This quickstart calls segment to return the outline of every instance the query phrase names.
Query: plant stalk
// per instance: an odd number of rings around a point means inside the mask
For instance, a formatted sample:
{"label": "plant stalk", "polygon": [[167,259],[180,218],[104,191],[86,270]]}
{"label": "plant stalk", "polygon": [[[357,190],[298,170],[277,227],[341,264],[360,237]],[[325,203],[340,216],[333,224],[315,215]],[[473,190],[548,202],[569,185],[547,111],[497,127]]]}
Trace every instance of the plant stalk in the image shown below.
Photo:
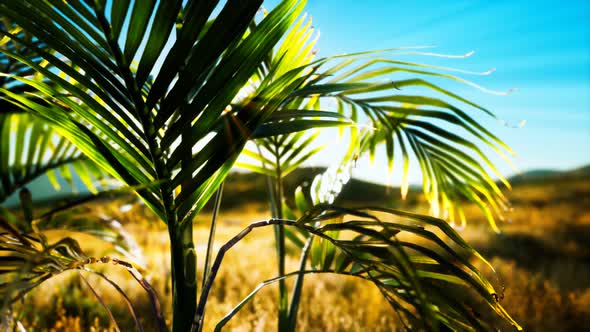
{"label": "plant stalk", "polygon": [[230,249],[253,230],[257,228],[272,225],[283,225],[295,226],[297,222],[289,220],[269,219],[271,220],[266,220],[252,223],[223,245],[221,246],[213,263],[209,274],[201,292],[192,328],[190,331],[200,332],[202,329],[202,324],[205,312],[205,307],[214,281],[216,277],[226,252]]}
{"label": "plant stalk", "polygon": [[197,288],[196,281],[196,255],[193,242],[193,233],[192,222],[184,223],[182,227],[177,227],[169,226],[171,248],[173,313],[172,332],[178,332],[189,331],[196,311]]}
{"label": "plant stalk", "polygon": [[137,84],[132,72],[129,68],[129,60],[125,58],[123,53],[113,36],[110,25],[104,13],[105,7],[99,2],[95,2],[95,11],[103,30],[108,37],[109,46],[119,68],[124,68],[120,74],[123,76],[126,86],[129,90],[143,130],[143,136],[146,141],[158,180],[164,180],[160,185],[160,198],[163,204],[166,222],[168,226],[171,250],[171,260],[173,299],[173,319],[172,332],[184,332],[190,329],[192,318],[196,309],[196,256],[192,236],[192,222],[179,223],[175,210],[173,189],[167,181],[171,176],[157,138],[158,133],[153,123],[153,116],[143,100],[141,89]]}
{"label": "plant stalk", "polygon": [[[278,331],[288,331],[289,323],[289,303],[287,287],[285,279],[280,279],[279,282],[278,324]],[[285,261],[286,255],[284,225],[280,224],[275,225],[275,234],[277,246],[278,270],[278,277],[283,277],[285,274]],[[276,187],[275,192],[276,197],[274,202],[276,214],[275,219],[283,219],[282,203],[283,201],[283,180],[280,159],[277,151],[276,166],[276,176],[275,183]]]}
{"label": "plant stalk", "polygon": [[221,203],[222,196],[224,184],[223,181],[218,188],[215,197],[214,206],[211,223],[210,230],[206,252],[203,273],[202,287],[204,287],[205,283],[210,272],[210,267],[211,255],[212,255],[215,236],[217,219]]}
{"label": "plant stalk", "polygon": [[296,327],[298,311],[300,302],[304,278],[305,276],[304,270],[305,271],[307,260],[311,246],[314,237],[311,233],[310,236],[307,240],[304,246],[300,257],[299,272],[296,279],[290,304],[288,316],[289,320],[289,331],[295,331]]}

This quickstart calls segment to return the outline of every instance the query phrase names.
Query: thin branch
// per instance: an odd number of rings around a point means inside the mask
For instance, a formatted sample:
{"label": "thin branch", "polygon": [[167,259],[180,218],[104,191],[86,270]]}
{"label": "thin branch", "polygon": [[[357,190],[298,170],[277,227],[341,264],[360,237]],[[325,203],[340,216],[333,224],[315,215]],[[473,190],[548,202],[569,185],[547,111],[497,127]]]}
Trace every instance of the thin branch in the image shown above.
{"label": "thin branch", "polygon": [[296,222],[291,220],[273,219],[266,220],[255,222],[249,225],[239,233],[223,245],[220,249],[212,266],[211,271],[203,287],[199,300],[193,323],[191,327],[191,332],[201,332],[203,319],[205,311],[205,306],[214,280],[219,270],[222,261],[226,252],[230,249],[252,231],[256,228],[272,225],[286,225],[295,226]]}
{"label": "thin branch", "polygon": [[84,276],[78,271],[78,273],[80,277],[91,291],[105,310],[111,322],[114,326],[115,331],[120,332],[120,330],[114,317],[112,313],[104,302],[103,300],[93,287],[90,284]]}
{"label": "thin branch", "polygon": [[314,238],[314,234],[310,234],[310,236],[307,240],[304,246],[300,257],[299,272],[296,279],[292,297],[288,314],[289,325],[290,329],[294,331],[296,326],[297,316],[300,301],[304,278],[306,265],[309,252]]}
{"label": "thin branch", "polygon": [[[111,285],[120,293],[124,300],[134,320],[139,332],[143,332],[144,331],[131,301],[124,291],[115,282],[111,280],[105,275],[97,271],[89,271],[96,274],[101,277],[108,283]],[[80,272],[78,272],[81,276],[82,276]]]}
{"label": "thin branch", "polygon": [[304,274],[337,274],[344,275],[361,278],[361,279],[366,280],[362,275],[344,272],[337,272],[333,270],[301,270],[288,273],[281,277],[277,277],[263,281],[252,291],[237,305],[225,316],[219,321],[215,327],[214,331],[216,332],[221,331],[221,329],[253,296],[263,288],[275,282],[286,279],[291,277],[298,276]]}
{"label": "thin branch", "polygon": [[151,303],[154,316],[158,327],[158,331],[163,332],[167,332],[168,330],[164,316],[161,307],[158,296],[155,290],[141,275],[137,269],[133,268],[128,268],[129,272],[133,277],[144,289],[148,295]]}
{"label": "thin branch", "polygon": [[212,218],[208,240],[203,273],[202,289],[204,286],[207,278],[210,272],[210,268],[209,266],[213,249],[214,241],[215,237],[217,217],[219,212],[223,193],[224,181],[218,188],[216,193],[214,206]]}
{"label": "thin branch", "polygon": [[[283,218],[283,211],[282,207],[283,201],[283,179],[279,149],[279,145],[277,141],[277,137],[273,137],[276,158],[275,161],[276,168],[275,169],[276,175],[275,180],[276,188],[275,192],[276,196],[275,203],[276,218],[281,219]],[[282,278],[279,282],[279,294],[278,317],[278,329],[281,331],[286,330],[289,318],[289,303],[288,292],[285,280]],[[279,224],[275,226],[275,231],[278,265],[278,272],[279,276],[285,276],[285,261],[286,255],[284,224]]]}

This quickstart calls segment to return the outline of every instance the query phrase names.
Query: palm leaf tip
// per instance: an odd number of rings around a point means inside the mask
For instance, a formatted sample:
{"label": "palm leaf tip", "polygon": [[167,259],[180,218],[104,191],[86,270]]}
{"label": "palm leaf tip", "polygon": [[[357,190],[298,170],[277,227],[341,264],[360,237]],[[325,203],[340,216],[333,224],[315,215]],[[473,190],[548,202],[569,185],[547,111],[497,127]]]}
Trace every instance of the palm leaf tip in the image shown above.
{"label": "palm leaf tip", "polygon": [[[400,323],[408,329],[433,330],[448,328],[460,331],[494,331],[501,321],[511,324],[514,328],[521,330],[520,326],[509,316],[501,305],[496,291],[483,275],[470,261],[474,252],[447,223],[439,219],[387,209],[351,209],[328,205],[319,205],[305,211],[299,221],[281,220],[272,220],[253,224],[223,246],[223,254],[218,257],[219,263],[225,252],[255,228],[276,224],[280,224],[295,230],[291,235],[298,239],[295,243],[304,244],[300,236],[312,239],[310,255],[311,269],[296,271],[264,282],[230,312],[218,325],[218,330],[223,326],[263,287],[286,278],[315,273],[329,273],[356,277],[373,283],[400,317]],[[479,301],[485,302],[488,311],[501,320],[497,322],[486,321],[474,306]],[[435,233],[437,229],[447,235],[447,240]],[[421,238],[421,243],[409,239],[416,237]],[[459,249],[454,249],[446,243],[453,243]]]}

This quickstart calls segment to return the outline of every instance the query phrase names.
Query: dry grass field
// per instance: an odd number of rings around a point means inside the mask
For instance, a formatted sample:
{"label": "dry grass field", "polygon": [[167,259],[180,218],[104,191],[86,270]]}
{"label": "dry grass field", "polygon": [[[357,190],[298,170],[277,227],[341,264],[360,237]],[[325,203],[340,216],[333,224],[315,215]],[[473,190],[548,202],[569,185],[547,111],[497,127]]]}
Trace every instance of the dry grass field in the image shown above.
{"label": "dry grass field", "polygon": [[[590,214],[590,177],[573,173],[540,180],[517,181],[513,190],[508,193],[514,208],[507,216],[510,221],[502,224],[503,234],[494,234],[474,207],[469,209],[470,222],[462,235],[489,259],[498,272],[488,274],[492,281],[505,287],[502,302],[510,314],[529,331],[581,331],[590,329]],[[314,275],[306,278],[298,326],[300,331],[392,331],[396,321],[395,314],[372,286],[361,281],[326,275]],[[27,329],[33,331],[110,331],[112,327],[106,314],[76,272],[68,272],[51,280],[31,293],[14,309]],[[212,330],[215,323],[261,282],[276,275],[272,228],[256,230],[229,252],[218,277],[208,306],[206,331]],[[120,201],[92,203],[88,208],[92,213],[108,215],[120,221],[135,238],[142,249],[150,281],[159,293],[164,308],[170,308],[167,232],[145,208],[137,206],[125,213],[119,212]],[[226,331],[276,331],[276,288],[268,285],[227,326]],[[250,222],[268,217],[264,203],[233,203],[221,211],[217,245],[221,244]],[[99,267],[121,286],[133,301],[147,331],[153,325],[149,301],[145,293],[125,271],[111,265]],[[114,314],[122,331],[134,330],[133,320],[119,296],[110,286],[88,273],[81,272],[95,287]],[[195,232],[198,253],[201,260],[207,234],[209,220],[206,212],[196,221]],[[98,256],[103,245],[85,237],[81,243],[89,253]],[[423,206],[419,196],[409,208],[421,210]],[[287,266],[295,268],[297,257],[292,256]]]}

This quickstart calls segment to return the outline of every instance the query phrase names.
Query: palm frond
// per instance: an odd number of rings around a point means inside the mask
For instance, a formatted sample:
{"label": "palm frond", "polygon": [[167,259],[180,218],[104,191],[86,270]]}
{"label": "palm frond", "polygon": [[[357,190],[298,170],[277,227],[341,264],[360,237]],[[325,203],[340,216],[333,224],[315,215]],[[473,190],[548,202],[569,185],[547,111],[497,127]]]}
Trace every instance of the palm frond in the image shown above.
{"label": "palm frond", "polygon": [[[34,57],[2,49],[1,53],[43,75],[51,84],[15,76],[9,78],[36,89],[44,104],[10,91],[2,91],[6,100],[52,123],[58,131],[105,171],[130,186],[165,181],[137,192],[165,222],[188,219],[202,208],[226,174],[242,147],[262,121],[267,118],[286,96],[281,89],[294,83],[293,79],[283,78],[265,89],[261,99],[251,99],[229,112],[226,108],[273,46],[296,19],[304,5],[302,1],[284,1],[259,22],[255,30],[245,33],[262,1],[229,1],[208,24],[215,7],[214,2],[174,1],[128,6],[124,2],[108,9],[101,2],[84,4],[50,1],[39,3],[32,1],[5,1],[0,6],[0,13],[12,20],[26,31],[47,44],[49,48],[38,47],[9,30],[0,31],[3,37],[26,46],[34,53]],[[166,54],[164,44],[176,26],[176,41]],[[57,70],[49,70],[35,62],[39,57]],[[121,20],[127,15],[134,17],[127,28]],[[177,207],[175,215],[164,212],[172,205]],[[118,36],[127,34],[125,45],[120,45]],[[145,49],[138,48],[141,39],[148,39]],[[158,58],[163,64],[159,72],[154,66]],[[137,70],[132,65],[133,60],[139,60]],[[151,29],[142,34],[151,23]]]}
{"label": "palm frond", "polygon": [[[152,303],[157,324],[161,331],[165,331],[165,325],[163,321],[158,298],[154,290],[142,276],[135,266],[121,259],[108,256],[97,258],[86,255],[76,240],[70,237],[63,237],[52,243],[48,240],[47,231],[56,228],[53,223],[57,223],[58,228],[66,229],[70,232],[83,232],[115,245],[113,250],[126,257],[135,258],[129,254],[133,244],[128,237],[123,237],[120,227],[114,223],[102,220],[94,223],[82,215],[76,218],[71,214],[80,214],[79,211],[70,211],[70,215],[48,221],[38,220],[20,220],[13,215],[5,211],[0,217],[0,250],[4,253],[0,257],[0,294],[4,300],[2,304],[2,312],[45,281],[64,272],[72,270],[85,270],[95,273],[112,285],[127,303],[130,310],[136,321],[138,328],[142,330],[130,300],[120,287],[103,274],[92,269],[93,264],[113,264],[125,267],[145,290],[148,294]],[[26,207],[31,206],[29,197],[29,202],[22,205]],[[98,300],[102,303],[100,298],[96,293]]]}
{"label": "palm frond", "polygon": [[[11,58],[0,52],[0,73],[4,74],[8,73],[21,76],[26,76],[36,74],[29,66]],[[13,22],[5,17],[0,17],[0,31],[6,31],[12,34],[17,35],[23,40],[40,47],[46,46],[43,42],[35,38]],[[34,54],[31,49],[7,37],[2,37],[0,40],[0,48],[10,52],[29,56],[41,63],[42,59]],[[2,76],[0,79],[0,87],[10,87],[11,91],[18,93],[23,93],[32,92],[32,88],[8,76]],[[0,99],[0,113],[18,113],[23,111],[21,109],[4,100]]]}
{"label": "palm frond", "polygon": [[[37,117],[22,113],[22,109],[7,101],[0,95],[0,136],[2,143],[0,150],[0,160],[2,160],[0,168],[0,202],[4,200],[18,189],[41,175],[46,174],[56,189],[61,188],[55,173],[60,173],[65,180],[73,185],[72,173],[77,173],[79,177],[92,193],[97,191],[95,181],[103,179],[105,173],[99,169],[73,145],[50,127],[48,123]],[[17,36],[23,43],[18,42],[8,37],[3,37],[0,41],[0,48],[5,52],[0,52],[0,87],[8,90],[12,93],[23,95],[42,103],[44,99],[36,97],[35,88],[18,80],[13,76],[34,76],[35,80],[42,81],[46,79],[37,73],[30,66],[11,57],[6,54],[16,54],[27,57],[38,66],[48,68],[48,63],[27,45],[33,45],[37,48],[44,48],[45,44],[18,26],[14,22],[4,17],[0,21],[0,31]]]}
{"label": "palm frond", "polygon": [[[263,283],[223,319],[218,326],[218,330],[264,285],[286,278],[311,273],[331,273],[352,276],[367,280],[376,286],[399,316],[401,323],[409,330],[441,330],[443,326],[460,331],[493,331],[497,329],[496,324],[483,321],[474,308],[480,299],[501,319],[497,323],[500,327],[502,322],[508,322],[515,328],[521,330],[520,326],[507,314],[499,302],[501,295],[471,262],[472,258],[480,259],[489,264],[471,247],[444,220],[391,209],[371,208],[348,209],[330,205],[316,205],[297,221],[274,219],[253,223],[221,248],[213,269],[219,266],[224,255],[230,248],[256,228],[278,224],[308,232],[319,240],[329,242],[335,249],[331,258],[316,262],[311,269],[303,269]],[[208,291],[215,276],[214,271],[204,291]],[[332,236],[336,232],[338,237]]]}
{"label": "palm frond", "polygon": [[[379,58],[362,59],[365,55],[342,55],[331,58],[319,59],[311,64],[319,67],[316,75],[290,96],[294,99],[316,98],[325,103],[330,102],[338,105],[338,112],[357,122],[368,121],[367,130],[356,130],[352,135],[351,145],[356,147],[354,159],[367,153],[373,157],[379,144],[384,144],[390,171],[394,170],[394,160],[403,160],[402,199],[407,195],[409,162],[412,154],[418,162],[423,174],[423,190],[431,206],[431,212],[436,216],[444,216],[454,222],[460,219],[464,222],[462,215],[462,201],[468,200],[477,204],[485,213],[491,226],[497,231],[496,219],[502,220],[502,214],[508,207],[508,202],[492,176],[497,177],[509,189],[509,184],[484,152],[484,148],[493,150],[510,163],[511,149],[464,110],[451,103],[456,102],[496,118],[492,112],[426,80],[427,77],[459,82],[490,92],[473,83],[443,71],[466,72],[450,68]],[[389,75],[398,73],[406,75],[417,75],[417,78],[393,79]],[[414,95],[416,89],[421,89],[426,95]],[[351,157],[347,154],[345,161],[350,162]],[[401,156],[394,156],[395,151],[401,152]],[[486,76],[490,72],[479,73]]]}
{"label": "palm frond", "polygon": [[[243,94],[256,96],[261,88],[269,86],[281,75],[296,70],[302,82],[293,89],[277,110],[254,134],[258,150],[248,149],[236,166],[276,177],[275,170],[280,163],[284,176],[322,149],[321,145],[310,148],[319,127],[326,126],[344,127],[352,125],[350,147],[357,149],[344,157],[345,163],[367,153],[373,158],[378,145],[384,144],[390,173],[393,169],[394,160],[403,160],[402,199],[407,195],[409,162],[413,157],[418,161],[423,177],[423,190],[431,206],[431,212],[437,216],[444,216],[454,223],[463,222],[462,201],[467,200],[476,203],[485,214],[491,226],[497,231],[496,219],[504,220],[502,216],[509,204],[492,176],[497,177],[509,189],[509,184],[484,152],[483,148],[493,150],[510,163],[511,149],[464,110],[452,103],[458,103],[496,118],[492,112],[427,80],[429,78],[452,81],[471,86],[488,93],[507,94],[491,91],[451,73],[486,76],[493,71],[479,73],[381,57],[385,55],[436,55],[407,50],[403,48],[354,54],[346,54],[315,60],[313,49],[316,39],[310,40],[313,33],[310,20],[303,16],[294,26],[281,45],[274,49],[249,81],[250,85],[243,89]],[[420,89],[425,95],[415,95]],[[371,130],[359,130],[359,125]],[[402,77],[396,80],[393,74]],[[394,157],[395,151],[402,154]]]}
{"label": "palm frond", "polygon": [[[61,135],[70,141],[102,170],[136,191],[143,200],[169,227],[174,259],[172,265],[175,284],[185,290],[175,293],[174,330],[187,331],[196,304],[195,257],[192,241],[192,220],[210,198],[228,173],[243,147],[260,125],[265,121],[300,82],[298,72],[287,73],[260,91],[259,98],[247,98],[239,107],[227,108],[271,50],[301,13],[306,1],[284,0],[257,23],[256,30],[247,31],[263,0],[228,1],[217,8],[217,1],[166,1],[130,2],[126,1],[64,2],[60,0],[36,0],[0,2],[0,16],[8,18],[24,30],[46,43],[46,47],[38,47],[10,31],[0,30],[0,36],[27,46],[36,56],[21,55],[10,50],[0,49],[7,56],[33,69],[43,77],[42,81],[15,75],[7,76],[35,90],[35,98],[0,88],[5,100],[51,123]],[[39,57],[53,69],[39,65]],[[126,17],[131,17],[129,24],[124,24]],[[171,49],[166,48],[167,41],[171,42]],[[162,64],[158,71],[156,63]]]}
{"label": "palm frond", "polygon": [[57,214],[52,214],[45,218],[38,218],[34,220],[34,226],[38,232],[45,232],[53,230],[63,230],[73,234],[78,233],[84,233],[112,245],[112,251],[142,267],[144,259],[142,255],[142,251],[134,237],[129,233],[125,229],[117,219],[106,216],[99,216],[93,215],[91,211],[83,206],[75,207]]}
{"label": "palm frond", "polygon": [[[274,170],[281,168],[281,176],[286,176],[310,158],[325,148],[314,143],[322,128],[331,127],[343,128],[354,125],[352,121],[342,114],[331,111],[321,111],[318,98],[311,98],[290,98],[282,103],[277,109],[263,124],[258,127],[253,136],[257,147],[256,151],[247,146],[236,166],[275,177],[278,176]],[[243,94],[260,99],[265,98],[263,92],[282,78],[296,75],[298,84],[290,86],[291,90],[283,92],[291,94],[298,90],[309,80],[315,76],[315,68],[309,66],[315,55],[314,47],[320,34],[315,32],[315,38],[311,19],[304,14],[294,25],[285,37],[283,41],[272,50],[265,61],[261,63],[257,71],[242,90]],[[233,105],[240,105],[241,100],[236,100]],[[252,29],[256,29],[256,25],[252,24]]]}
{"label": "palm frond", "polygon": [[[174,330],[201,329],[205,303],[223,253],[218,256],[206,278],[200,301],[196,303],[196,256],[193,243],[192,220],[221,184],[248,141],[254,139],[274,157],[274,161],[259,153],[259,161],[281,163],[287,173],[320,149],[312,146],[314,135],[306,130],[324,126],[346,127],[365,118],[373,130],[353,131],[353,143],[345,158],[351,160],[385,142],[391,162],[396,143],[402,151],[406,171],[411,151],[423,165],[425,191],[432,203],[453,211],[464,196],[490,209],[492,218],[506,205],[503,197],[482,165],[493,168],[477,146],[486,145],[504,154],[508,147],[460,109],[440,99],[398,93],[399,89],[422,88],[490,114],[490,112],[421,78],[382,81],[386,76],[401,73],[450,80],[478,87],[472,83],[442,72],[447,69],[372,57],[380,53],[370,52],[313,60],[310,20],[299,18],[306,1],[284,0],[260,20],[255,16],[263,0],[229,0],[219,7],[216,1],[111,1],[5,0],[0,3],[0,16],[11,20],[14,25],[0,30],[1,39],[27,48],[27,52],[0,46],[0,53],[35,76],[5,73],[1,77],[29,90],[27,94],[0,86],[3,100],[44,120],[100,169],[136,191],[143,201],[168,225],[172,255]],[[301,230],[302,235],[313,234],[317,245],[310,242],[312,266],[316,271],[331,271],[355,275],[375,283],[409,326],[435,329],[442,324],[456,329],[487,328],[463,303],[453,301],[446,286],[458,283],[476,292],[502,318],[512,321],[496,301],[495,291],[467,259],[476,253],[442,220],[391,210],[350,210],[318,204],[297,221],[273,220],[252,225],[237,237],[243,237],[254,228],[265,225],[290,226]],[[24,279],[24,290],[33,287],[51,274],[85,265],[83,254],[68,239],[49,246],[41,237],[23,235],[7,227],[5,242],[17,255],[42,256],[48,263]],[[13,275],[26,264],[7,255],[6,270]],[[403,232],[423,238],[433,249],[405,240]],[[467,132],[469,139],[453,134],[446,126],[456,126]],[[329,100],[340,105],[337,111],[327,112],[322,103]],[[452,249],[436,232],[449,238],[460,250]],[[252,90],[245,94],[244,85],[254,82]],[[462,170],[451,175],[442,168]],[[445,122],[444,126],[431,124],[431,120]],[[236,243],[232,240],[223,250]],[[283,39],[282,47],[274,48]]]}
{"label": "palm frond", "polygon": [[9,196],[41,175],[47,174],[56,189],[60,186],[56,176],[61,172],[61,177],[73,185],[73,171],[78,176],[91,192],[97,192],[97,182],[105,178],[106,173],[97,167],[70,142],[60,135],[45,121],[35,116],[24,113],[6,113],[0,115],[0,138],[2,142],[0,149],[0,203]]}

